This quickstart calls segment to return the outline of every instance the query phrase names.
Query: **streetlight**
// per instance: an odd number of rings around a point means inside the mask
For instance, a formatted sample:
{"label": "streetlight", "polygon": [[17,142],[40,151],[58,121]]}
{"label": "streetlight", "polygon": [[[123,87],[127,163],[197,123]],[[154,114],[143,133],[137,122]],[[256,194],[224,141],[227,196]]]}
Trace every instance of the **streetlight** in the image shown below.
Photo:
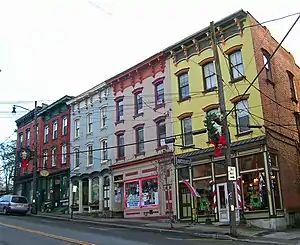
{"label": "streetlight", "polygon": [[[33,162],[33,166],[32,170],[33,174],[33,199],[32,208],[31,212],[34,214],[37,214],[36,200],[37,196],[37,101],[35,101],[34,114],[34,147]],[[13,105],[12,112],[14,115],[16,112],[16,108],[20,108],[26,110],[30,112],[31,110],[21,106],[17,105]]]}

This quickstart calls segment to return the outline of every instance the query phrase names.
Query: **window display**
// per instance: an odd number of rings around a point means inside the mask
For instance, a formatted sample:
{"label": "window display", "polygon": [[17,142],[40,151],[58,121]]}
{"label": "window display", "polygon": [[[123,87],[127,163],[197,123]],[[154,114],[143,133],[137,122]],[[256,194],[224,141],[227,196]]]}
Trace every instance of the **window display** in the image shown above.
{"label": "window display", "polygon": [[125,183],[126,202],[126,208],[140,207],[140,192],[139,181],[137,180],[138,181],[130,182]]}
{"label": "window display", "polygon": [[211,187],[209,183],[209,179],[205,180],[202,180],[194,181],[194,186],[197,190],[201,197],[197,199],[198,201],[197,207],[198,211],[198,215],[206,215],[210,213],[211,213],[211,205],[213,202],[213,195]]}
{"label": "window display", "polygon": [[157,178],[150,178],[152,179],[147,179],[141,180],[142,188],[142,195],[141,206],[156,205],[158,205],[158,187]]}

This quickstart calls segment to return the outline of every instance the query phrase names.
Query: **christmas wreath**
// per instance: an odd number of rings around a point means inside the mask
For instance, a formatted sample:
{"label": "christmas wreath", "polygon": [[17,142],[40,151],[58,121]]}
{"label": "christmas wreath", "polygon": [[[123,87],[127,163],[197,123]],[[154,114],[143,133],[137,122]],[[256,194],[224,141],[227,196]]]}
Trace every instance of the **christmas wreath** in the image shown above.
{"label": "christmas wreath", "polygon": [[208,144],[214,145],[214,156],[220,156],[222,153],[223,146],[226,144],[226,140],[224,136],[220,134],[216,126],[215,125],[216,122],[215,121],[217,117],[215,114],[207,114],[205,119],[204,122],[205,127],[207,128],[209,140]]}
{"label": "christmas wreath", "polygon": [[251,205],[255,207],[255,208],[259,208],[261,205],[260,196],[258,194],[254,194],[250,196],[250,201]]}

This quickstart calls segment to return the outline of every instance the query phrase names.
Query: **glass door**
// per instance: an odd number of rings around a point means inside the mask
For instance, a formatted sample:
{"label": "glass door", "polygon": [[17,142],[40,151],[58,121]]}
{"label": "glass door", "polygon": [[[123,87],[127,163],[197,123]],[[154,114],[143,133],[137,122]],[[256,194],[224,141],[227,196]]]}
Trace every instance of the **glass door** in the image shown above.
{"label": "glass door", "polygon": [[228,196],[227,183],[220,183],[222,184],[217,184],[217,188],[218,206],[219,218],[219,222],[226,223],[230,222],[229,221],[229,213],[228,200]]}

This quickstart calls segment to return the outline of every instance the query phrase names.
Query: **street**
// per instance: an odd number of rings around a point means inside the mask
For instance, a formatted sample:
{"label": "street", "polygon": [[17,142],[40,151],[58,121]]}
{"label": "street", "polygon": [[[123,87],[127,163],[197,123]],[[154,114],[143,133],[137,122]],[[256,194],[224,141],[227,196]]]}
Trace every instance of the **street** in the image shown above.
{"label": "street", "polygon": [[106,228],[102,226],[79,223],[74,223],[66,221],[50,220],[43,220],[39,218],[28,216],[8,216],[0,215],[0,224],[1,228],[0,235],[0,244],[11,245],[27,244],[60,245],[72,244],[93,245],[166,245],[170,244],[175,245],[192,245],[201,244],[205,245],[222,244],[226,245],[232,244],[241,245],[250,243],[245,243],[229,241],[203,239],[179,236],[167,234],[160,234],[148,232],[142,232],[133,230],[118,228]]}

